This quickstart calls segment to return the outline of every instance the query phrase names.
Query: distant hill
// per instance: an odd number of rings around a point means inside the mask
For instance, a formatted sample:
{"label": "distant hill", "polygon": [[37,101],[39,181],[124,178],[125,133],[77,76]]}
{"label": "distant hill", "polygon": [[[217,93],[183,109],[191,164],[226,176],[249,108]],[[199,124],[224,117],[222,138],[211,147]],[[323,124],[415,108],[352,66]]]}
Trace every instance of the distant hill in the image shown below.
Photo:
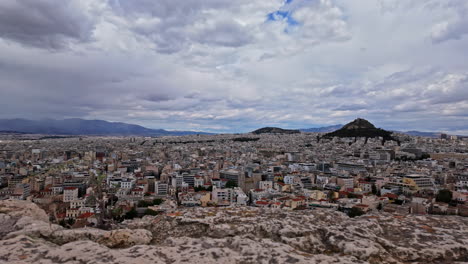
{"label": "distant hill", "polygon": [[298,130],[295,130],[285,129],[274,127],[263,127],[265,128],[261,128],[254,131],[251,133],[258,134],[270,133],[279,134],[293,134],[302,133]]}
{"label": "distant hill", "polygon": [[399,132],[397,133],[401,133],[413,136],[426,137],[435,138],[439,138],[441,134],[440,132],[429,132],[411,131],[408,131],[404,132]]}
{"label": "distant hill", "polygon": [[326,127],[310,128],[300,129],[301,132],[305,132],[320,133],[324,133],[333,132],[343,127],[343,125],[341,124],[337,125],[327,126]]}
{"label": "distant hill", "polygon": [[169,131],[162,129],[150,129],[137,125],[118,122],[111,122],[100,120],[88,120],[76,118],[71,119],[58,120],[50,119],[38,120],[16,119],[0,119],[0,130],[5,131],[14,131],[18,133],[43,134],[52,135],[119,135],[152,136],[177,135],[204,134],[209,134],[209,133],[189,131]]}
{"label": "distant hill", "polygon": [[364,119],[359,118],[347,124],[340,129],[327,134],[323,137],[329,138],[336,137],[363,137],[370,138],[381,137],[385,140],[393,140],[392,132],[377,128],[372,124],[368,121]]}
{"label": "distant hill", "polygon": [[[394,132],[405,134],[412,136],[426,137],[435,138],[440,138],[443,133],[441,132],[428,132],[414,131],[410,131],[402,132],[396,131]],[[467,136],[465,135],[454,135],[457,136],[459,138],[467,138]],[[450,137],[453,134],[449,134]]]}

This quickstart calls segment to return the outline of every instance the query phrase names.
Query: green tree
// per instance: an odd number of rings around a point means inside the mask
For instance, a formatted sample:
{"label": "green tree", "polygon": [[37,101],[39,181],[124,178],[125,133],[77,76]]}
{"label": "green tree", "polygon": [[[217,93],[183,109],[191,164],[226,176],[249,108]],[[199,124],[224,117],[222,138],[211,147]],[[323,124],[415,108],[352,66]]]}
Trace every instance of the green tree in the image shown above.
{"label": "green tree", "polygon": [[234,181],[230,180],[226,183],[225,188],[231,188],[238,187],[236,183]]}
{"label": "green tree", "polygon": [[159,205],[163,203],[164,201],[164,199],[161,199],[157,198],[153,200],[153,205]]}
{"label": "green tree", "polygon": [[143,200],[140,200],[137,205],[139,207],[147,207],[152,205],[152,202]]}
{"label": "green tree", "polygon": [[111,212],[111,215],[112,219],[119,222],[122,221],[122,215],[123,211],[122,208],[118,207],[114,208]]}
{"label": "green tree", "polygon": [[138,216],[138,214],[135,207],[132,208],[132,209],[125,214],[124,218],[127,219],[132,219]]}
{"label": "green tree", "polygon": [[144,213],[146,215],[148,215],[155,216],[159,214],[158,212],[150,209],[146,209]]}
{"label": "green tree", "polygon": [[155,205],[159,205],[163,203],[165,201],[162,199],[157,198],[151,201],[140,200],[137,205],[137,207],[146,207]]}
{"label": "green tree", "polygon": [[452,192],[450,190],[444,189],[438,192],[436,196],[436,201],[439,202],[450,203],[452,199]]}
{"label": "green tree", "polygon": [[60,225],[66,228],[70,228],[75,224],[75,220],[72,218],[68,218],[70,219],[63,219],[59,222],[59,226]]}
{"label": "green tree", "polygon": [[379,203],[377,206],[377,208],[379,211],[383,209],[383,207],[382,203]]}
{"label": "green tree", "polygon": [[361,216],[361,215],[365,214],[364,211],[359,208],[355,207],[351,208],[348,212],[348,216],[352,218],[353,218],[357,216]]}
{"label": "green tree", "polygon": [[430,158],[430,154],[426,153],[423,153],[420,159],[426,159]]}
{"label": "green tree", "polygon": [[372,184],[372,194],[376,195],[378,190],[377,189],[376,185],[374,184]]}

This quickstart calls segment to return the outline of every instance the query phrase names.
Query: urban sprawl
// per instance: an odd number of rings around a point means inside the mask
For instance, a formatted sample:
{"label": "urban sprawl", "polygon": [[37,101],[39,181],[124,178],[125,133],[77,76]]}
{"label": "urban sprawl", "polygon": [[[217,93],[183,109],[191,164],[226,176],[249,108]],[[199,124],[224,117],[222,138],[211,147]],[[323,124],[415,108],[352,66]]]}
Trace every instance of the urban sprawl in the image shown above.
{"label": "urban sprawl", "polygon": [[0,199],[15,199],[32,201],[48,213],[51,220],[70,228],[87,226],[108,227],[127,219],[158,214],[175,215],[186,207],[267,207],[282,210],[313,210],[320,207],[343,211],[352,217],[371,212],[391,212],[399,214],[448,214],[468,216],[468,140],[446,135],[436,138],[426,138],[394,133],[395,140],[383,141],[379,138],[323,138],[319,133],[302,133],[284,134],[273,133],[253,134],[200,135],[160,137],[42,137],[31,135],[0,134]]}

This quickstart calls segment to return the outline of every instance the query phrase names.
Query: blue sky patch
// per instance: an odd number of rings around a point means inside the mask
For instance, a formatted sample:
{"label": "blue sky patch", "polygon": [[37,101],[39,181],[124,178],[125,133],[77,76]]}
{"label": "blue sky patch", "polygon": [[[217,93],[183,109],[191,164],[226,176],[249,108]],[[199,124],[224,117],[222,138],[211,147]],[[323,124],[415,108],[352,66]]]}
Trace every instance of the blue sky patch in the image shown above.
{"label": "blue sky patch", "polygon": [[295,26],[299,24],[292,16],[292,12],[290,11],[276,11],[267,15],[267,21],[275,21],[286,20],[289,26]]}
{"label": "blue sky patch", "polygon": [[[267,22],[270,21],[286,21],[288,25],[288,27],[283,30],[287,33],[290,32],[290,27],[297,26],[299,25],[299,22],[293,18],[293,11],[291,10],[281,10],[280,8],[280,10],[270,13],[267,16]],[[295,0],[285,0],[283,7],[284,5],[284,7],[292,3]]]}

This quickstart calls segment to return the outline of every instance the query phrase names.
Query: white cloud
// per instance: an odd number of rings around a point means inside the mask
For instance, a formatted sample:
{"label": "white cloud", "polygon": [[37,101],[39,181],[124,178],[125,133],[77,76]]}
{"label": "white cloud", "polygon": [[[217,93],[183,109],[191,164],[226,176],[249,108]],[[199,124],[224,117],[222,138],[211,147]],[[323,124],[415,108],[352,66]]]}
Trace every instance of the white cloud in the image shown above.
{"label": "white cloud", "polygon": [[[379,126],[397,129],[415,129],[436,130],[440,127],[462,131],[461,121],[466,123],[468,62],[466,58],[465,18],[460,10],[466,10],[466,2],[459,0],[441,1],[347,0],[295,0],[286,5],[283,0],[261,1],[189,0],[185,1],[151,0],[67,1],[58,3],[48,0],[21,0],[0,3],[0,26],[0,89],[5,96],[0,97],[1,117],[84,117],[136,123],[156,128],[179,129],[193,128],[220,131],[248,131],[268,124],[295,128],[319,125],[344,123],[358,116],[368,118]],[[270,13],[274,19],[268,19]]]}

